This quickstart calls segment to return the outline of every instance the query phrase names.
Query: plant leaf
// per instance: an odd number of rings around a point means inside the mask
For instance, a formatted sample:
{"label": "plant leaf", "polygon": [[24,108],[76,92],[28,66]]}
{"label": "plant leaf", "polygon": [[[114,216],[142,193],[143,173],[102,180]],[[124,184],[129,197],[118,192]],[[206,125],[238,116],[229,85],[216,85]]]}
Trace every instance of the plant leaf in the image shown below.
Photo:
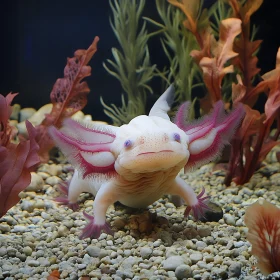
{"label": "plant leaf", "polygon": [[4,96],[0,95],[0,148],[0,218],[13,206],[20,200],[18,194],[27,187],[31,180],[31,176],[30,173],[40,161],[37,152],[39,147],[35,140],[36,132],[32,125],[26,120],[26,125],[29,136],[29,140],[20,142],[18,145],[11,142],[13,134],[11,133],[12,129],[9,124],[8,121],[11,111],[10,105],[13,99],[16,94],[8,94],[6,98]]}
{"label": "plant leaf", "polygon": [[233,103],[242,102],[240,101],[244,99],[246,92],[246,87],[244,86],[241,78],[240,75],[237,75],[237,79],[238,83],[236,84],[233,83],[232,86],[232,99]]}
{"label": "plant leaf", "polygon": [[40,126],[36,127],[37,133],[37,140],[40,147],[39,154],[42,161],[48,161],[48,152],[54,145],[52,140],[49,136],[47,130],[49,126],[53,125],[59,128],[61,125],[64,118],[70,117],[78,111],[83,109],[87,102],[87,95],[90,91],[86,83],[83,79],[91,75],[91,67],[87,65],[97,50],[97,45],[99,38],[95,36],[94,40],[87,50],[83,50],[81,49],[76,51],[73,58],[68,58],[66,67],[64,69],[64,78],[57,79],[53,87],[50,97],[53,105],[51,113],[46,116]]}
{"label": "plant leaf", "polygon": [[280,209],[268,202],[264,200],[262,204],[258,201],[247,208],[244,219],[245,223],[249,230],[247,236],[248,241],[252,244],[252,253],[258,260],[257,265],[263,274],[267,275],[280,270]]}
{"label": "plant leaf", "polygon": [[280,104],[280,76],[279,74],[278,79],[275,79],[275,81],[270,88],[268,95],[268,98],[265,104],[265,108],[266,120],[265,122],[271,121],[272,122],[277,114],[279,114]]}
{"label": "plant leaf", "polygon": [[184,23],[185,27],[191,31],[192,33],[196,33],[197,31],[197,20],[200,3],[200,0],[183,0],[183,2],[181,2],[177,0],[168,0],[169,3],[181,9],[186,16],[187,20],[184,21]]}
{"label": "plant leaf", "polygon": [[260,128],[263,124],[263,119],[264,121],[265,116],[261,114],[260,113],[258,110],[255,110],[246,105],[244,105],[244,108],[246,113],[241,126],[239,130],[240,135],[239,137],[245,142],[247,142],[246,138],[248,138],[258,133],[260,129]]}
{"label": "plant leaf", "polygon": [[246,25],[249,21],[252,14],[256,12],[262,4],[263,2],[263,0],[247,0],[245,4],[242,9],[242,14],[243,12],[244,16],[245,14],[243,23]]}
{"label": "plant leaf", "polygon": [[212,105],[219,100],[222,99],[221,90],[221,86],[222,80],[225,74],[233,72],[234,69],[232,65],[225,66],[226,62],[239,54],[233,51],[233,45],[235,38],[241,31],[241,20],[234,18],[229,18],[221,22],[220,29],[220,37],[218,42],[213,42],[212,47],[212,53],[213,57],[203,57],[200,61],[199,65],[200,65],[203,71],[203,78],[211,97]]}

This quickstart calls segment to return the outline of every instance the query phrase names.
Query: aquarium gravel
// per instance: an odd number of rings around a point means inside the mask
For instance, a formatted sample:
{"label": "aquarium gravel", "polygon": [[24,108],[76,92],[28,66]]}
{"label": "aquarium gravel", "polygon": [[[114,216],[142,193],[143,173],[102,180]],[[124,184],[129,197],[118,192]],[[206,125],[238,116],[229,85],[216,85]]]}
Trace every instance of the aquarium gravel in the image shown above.
{"label": "aquarium gravel", "polygon": [[[59,195],[58,183],[72,176],[71,166],[67,163],[55,164],[51,162],[41,165],[36,173],[32,173],[32,181],[27,190],[21,193],[21,202],[14,207],[0,220],[0,279],[46,279],[54,269],[60,271],[60,279],[135,279],[242,279],[246,280],[265,279],[256,266],[256,260],[250,253],[251,247],[246,238],[247,229],[244,224],[243,217],[246,207],[261,197],[276,204],[280,196],[280,165],[276,160],[275,151],[280,148],[276,148],[268,155],[266,164],[255,174],[251,181],[242,187],[232,185],[227,188],[223,185],[224,171],[213,171],[213,164],[208,164],[193,172],[182,176],[198,193],[204,186],[212,202],[222,206],[224,217],[217,222],[195,222],[191,219],[183,219],[184,205],[177,208],[165,197],[157,201],[146,210],[135,210],[119,205],[111,206],[106,215],[116,233],[112,236],[104,233],[97,239],[89,239],[79,240],[78,235],[85,222],[81,211],[74,212],[66,207],[58,205],[52,200]],[[80,209],[90,213],[95,199],[88,194],[83,194],[80,199]]]}

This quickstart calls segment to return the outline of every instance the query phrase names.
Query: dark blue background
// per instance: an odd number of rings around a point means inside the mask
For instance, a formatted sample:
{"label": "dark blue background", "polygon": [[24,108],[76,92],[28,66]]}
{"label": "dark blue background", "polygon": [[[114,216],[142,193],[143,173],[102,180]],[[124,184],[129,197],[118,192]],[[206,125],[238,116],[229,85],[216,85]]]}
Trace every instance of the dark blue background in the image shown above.
{"label": "dark blue background", "polygon": [[[88,104],[84,111],[93,115],[94,119],[107,119],[103,112],[103,108],[99,100],[102,95],[106,103],[120,103],[121,86],[118,81],[107,73],[102,65],[105,60],[112,57],[111,52],[111,47],[119,47],[109,23],[110,12],[109,1],[105,0],[22,0],[12,1],[1,1],[0,8],[2,12],[1,21],[1,36],[0,93],[5,95],[11,91],[20,93],[14,101],[20,103],[22,107],[33,107],[38,108],[43,105],[50,102],[49,95],[57,78],[63,77],[63,70],[65,66],[67,57],[72,57],[75,50],[88,47],[95,36],[99,36],[98,50],[90,63],[92,67],[92,76],[86,79],[91,89],[88,99]],[[274,68],[277,50],[280,43],[279,19],[280,15],[280,1],[274,1],[264,0],[262,7],[252,18],[252,22],[259,26],[258,39],[265,39],[259,54],[259,66],[263,68],[262,73]],[[167,61],[161,49],[159,39],[155,38],[149,42],[152,63],[162,67]],[[154,0],[147,0],[143,15],[158,20]],[[155,80],[153,84],[154,92],[159,95],[160,82]],[[149,31],[154,29],[148,24]],[[205,2],[210,5],[210,0]]]}

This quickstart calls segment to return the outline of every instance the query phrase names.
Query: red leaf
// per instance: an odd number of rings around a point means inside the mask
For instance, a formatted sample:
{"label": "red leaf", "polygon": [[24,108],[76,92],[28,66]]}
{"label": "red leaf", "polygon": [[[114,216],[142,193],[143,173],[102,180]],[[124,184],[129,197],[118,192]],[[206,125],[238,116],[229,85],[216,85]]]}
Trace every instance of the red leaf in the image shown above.
{"label": "red leaf", "polygon": [[91,67],[87,65],[94,54],[97,50],[97,44],[99,39],[97,36],[87,50],[77,50],[74,54],[74,58],[68,58],[66,66],[64,70],[64,78],[57,79],[56,83],[54,85],[50,96],[53,106],[51,113],[47,115],[40,126],[36,127],[38,134],[37,139],[40,147],[39,154],[42,161],[48,161],[48,152],[54,145],[52,140],[49,136],[47,130],[52,125],[53,125],[59,128],[61,126],[63,119],[70,117],[78,111],[83,109],[87,102],[87,95],[90,91],[90,90],[86,82],[82,80],[86,77],[91,75]]}
{"label": "red leaf", "polygon": [[[76,112],[82,109],[86,104],[86,96],[90,91],[88,87],[86,82],[81,82],[84,78],[91,75],[91,67],[86,65],[90,60],[94,54],[97,50],[97,43],[100,39],[97,37],[95,37],[94,41],[87,50],[77,50],[74,54],[74,58],[68,58],[66,66],[64,70],[64,78],[58,79],[54,86],[50,96],[51,96],[51,100],[54,106],[52,110],[51,115],[56,117],[54,125],[60,126],[63,118],[69,117]],[[73,110],[67,111],[69,107]]]}
{"label": "red leaf", "polygon": [[266,101],[265,107],[266,121],[273,121],[277,113],[278,114],[279,114],[280,104],[280,75],[279,75],[277,80],[275,80],[275,82],[270,89],[268,96],[267,103]]}
{"label": "red leaf", "polygon": [[[239,1],[235,0],[229,0],[229,3],[232,7],[234,17],[239,18],[242,22],[242,32],[240,38],[236,39],[234,46],[234,50],[240,55],[234,59],[234,65],[237,65],[242,73],[242,78],[244,86],[247,88],[247,92],[252,88],[252,78],[261,70],[257,66],[258,58],[256,57],[256,53],[262,41],[261,40],[251,41],[251,36],[250,31],[251,27],[250,22],[250,18],[253,13],[258,10],[264,0],[249,0],[244,4]],[[246,102],[252,106],[256,100],[248,100],[246,93],[242,102]]]}
{"label": "red leaf", "polygon": [[260,45],[263,42],[260,40],[254,41],[250,41],[250,38],[246,38],[243,36],[241,36],[240,39],[236,40],[234,47],[234,49],[239,55],[236,60],[236,64],[239,68],[243,74],[243,81],[246,87],[250,87],[253,77],[261,70],[257,66],[258,59],[255,54],[258,49],[259,49]]}
{"label": "red leaf", "polygon": [[6,212],[20,200],[18,194],[28,186],[31,180],[31,176],[30,173],[36,165],[40,162],[37,153],[39,147],[35,140],[36,133],[32,125],[28,122],[26,122],[27,129],[29,136],[29,141],[22,141],[18,144],[11,143],[12,134],[11,133],[12,129],[8,123],[8,119],[11,113],[10,104],[15,95],[9,94],[6,98],[0,94],[0,122],[1,126],[0,135],[0,217],[6,214]]}
{"label": "red leaf", "polygon": [[249,106],[245,105],[244,106],[246,113],[245,117],[239,130],[240,135],[238,136],[242,136],[241,139],[248,138],[251,136],[255,135],[260,131],[260,127],[264,126],[263,125],[264,115],[261,115],[259,111],[252,109]]}
{"label": "red leaf", "polygon": [[0,146],[6,146],[9,142],[12,136],[13,128],[8,124],[10,113],[11,115],[12,109],[10,105],[13,99],[17,94],[18,93],[14,94],[10,93],[5,97],[2,95],[0,95]]}
{"label": "red leaf", "polygon": [[249,230],[248,233],[247,238],[252,245],[252,254],[259,260],[257,265],[263,274],[267,275],[280,270],[280,209],[275,206],[267,201],[263,201],[263,203],[257,202],[248,207],[246,211],[244,219],[245,223]]}

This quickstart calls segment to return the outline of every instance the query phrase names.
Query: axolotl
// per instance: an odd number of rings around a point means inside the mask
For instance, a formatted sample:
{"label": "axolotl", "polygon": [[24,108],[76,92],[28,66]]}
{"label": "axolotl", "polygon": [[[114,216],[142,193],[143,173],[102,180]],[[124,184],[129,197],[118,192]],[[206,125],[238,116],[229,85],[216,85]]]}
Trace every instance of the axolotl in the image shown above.
{"label": "axolotl", "polygon": [[77,200],[82,191],[92,193],[95,197],[93,205],[93,216],[84,212],[84,216],[88,221],[82,232],[80,238],[98,238],[102,231],[111,233],[109,225],[106,221],[106,212],[109,206],[118,201],[127,206],[137,208],[145,208],[166,194],[180,197],[187,205],[184,215],[188,216],[191,211],[196,220],[208,209],[207,201],[209,197],[205,193],[204,189],[197,197],[194,191],[178,174],[183,167],[185,172],[198,167],[216,158],[221,152],[223,148],[230,140],[244,113],[242,105],[238,105],[231,113],[225,114],[222,100],[216,103],[212,113],[199,120],[187,122],[189,102],[181,104],[173,123],[167,113],[170,109],[174,98],[174,87],[170,86],[155,103],[150,111],[149,115],[141,115],[134,118],[127,124],[117,127],[109,125],[90,125],[77,122],[71,119],[65,120],[61,129],[50,127],[49,132],[56,144],[66,156],[75,169],[73,176],[68,186],[63,188],[68,197],[57,199],[62,204],[67,205],[74,210],[78,209]]}

